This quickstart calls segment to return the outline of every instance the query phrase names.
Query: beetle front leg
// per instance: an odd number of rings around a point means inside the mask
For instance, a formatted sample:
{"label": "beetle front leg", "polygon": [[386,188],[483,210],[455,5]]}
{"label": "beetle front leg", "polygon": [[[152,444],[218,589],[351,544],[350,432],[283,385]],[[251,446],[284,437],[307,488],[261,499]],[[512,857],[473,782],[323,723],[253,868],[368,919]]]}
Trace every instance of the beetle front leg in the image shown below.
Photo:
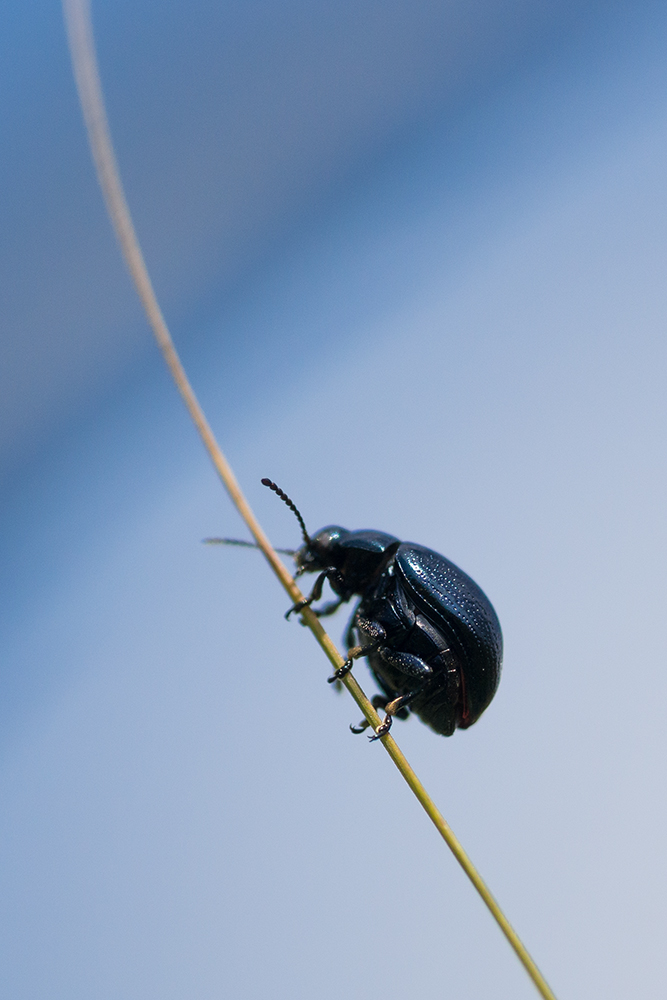
{"label": "beetle front leg", "polygon": [[344,601],[342,597],[334,601],[331,601],[327,603],[320,608],[314,608],[312,609],[318,618],[330,616],[336,612]]}
{"label": "beetle front leg", "polygon": [[[291,613],[297,613],[314,602],[320,600],[325,580],[329,579],[339,584],[342,589],[344,582],[338,570],[334,567],[328,567],[319,574],[309,597],[302,600],[296,603],[286,612],[285,617],[288,621]],[[321,611],[325,614],[333,613],[336,607],[332,607],[329,611],[329,604]]]}

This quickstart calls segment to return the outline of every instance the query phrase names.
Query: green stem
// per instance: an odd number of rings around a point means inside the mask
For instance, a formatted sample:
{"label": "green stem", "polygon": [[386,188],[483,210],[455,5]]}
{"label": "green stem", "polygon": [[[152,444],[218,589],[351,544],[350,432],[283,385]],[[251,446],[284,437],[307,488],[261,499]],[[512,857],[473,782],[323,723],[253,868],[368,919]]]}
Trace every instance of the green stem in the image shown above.
{"label": "green stem", "polygon": [[[231,499],[293,603],[301,602],[303,595],[266,536],[243,494],[231,468],[217,442],[183,368],[155,295],[124,194],[116,162],[105,109],[97,62],[88,0],[62,0],[74,72],[92,152],[105,201],[127,265],[154,334],[168,367],[217,472]],[[391,735],[387,734],[381,740],[387,752],[481,897],[537,988],[544,1000],[557,1000],[538,968],[454,834],[436,807]],[[319,620],[308,606],[300,613],[335,670],[343,665],[344,660]],[[377,730],[381,720],[354,677],[349,673],[341,680],[372,727]]]}

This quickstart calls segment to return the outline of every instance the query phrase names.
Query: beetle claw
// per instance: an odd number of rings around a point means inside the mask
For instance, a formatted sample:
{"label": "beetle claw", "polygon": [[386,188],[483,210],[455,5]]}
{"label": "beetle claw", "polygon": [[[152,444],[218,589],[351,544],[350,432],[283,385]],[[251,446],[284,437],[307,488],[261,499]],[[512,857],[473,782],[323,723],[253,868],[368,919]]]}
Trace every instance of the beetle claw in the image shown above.
{"label": "beetle claw", "polygon": [[302,610],[306,607],[310,605],[310,599],[305,599],[298,602],[288,609],[284,616],[286,620],[289,620],[291,614],[300,612]]}

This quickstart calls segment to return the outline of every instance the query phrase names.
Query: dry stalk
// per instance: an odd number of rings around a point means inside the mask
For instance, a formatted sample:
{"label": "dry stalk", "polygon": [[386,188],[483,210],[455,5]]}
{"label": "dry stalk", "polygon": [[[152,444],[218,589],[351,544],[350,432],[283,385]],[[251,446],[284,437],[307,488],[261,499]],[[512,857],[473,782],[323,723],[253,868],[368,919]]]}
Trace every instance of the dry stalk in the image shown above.
{"label": "dry stalk", "polygon": [[[217,472],[231,499],[293,603],[302,601],[303,595],[271,544],[245,498],[233,472],[217,442],[183,368],[155,295],[124,194],[116,162],[105,109],[93,37],[89,0],[62,0],[74,72],[93,157],[109,215],[113,224],[125,260],[154,334],[168,367]],[[436,807],[390,733],[380,739],[389,755],[483,900],[544,1000],[557,1000],[530,955],[456,837]],[[300,614],[335,669],[343,665],[344,659],[312,610],[306,606]],[[348,673],[342,681],[372,727],[376,730],[382,721],[352,674]]]}

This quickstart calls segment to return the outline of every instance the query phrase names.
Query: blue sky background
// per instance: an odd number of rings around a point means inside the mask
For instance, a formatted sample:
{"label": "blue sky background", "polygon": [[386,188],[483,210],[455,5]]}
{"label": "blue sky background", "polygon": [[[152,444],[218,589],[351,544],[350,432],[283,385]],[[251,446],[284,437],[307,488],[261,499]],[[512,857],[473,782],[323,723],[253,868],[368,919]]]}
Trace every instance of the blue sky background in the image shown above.
{"label": "blue sky background", "polygon": [[[665,556],[665,266],[667,262],[667,10],[657,3],[298,3],[151,5],[116,1],[93,9],[110,119],[127,192],[157,291],[197,391],[246,491],[276,544],[297,544],[297,524],[258,481],[269,474],[296,499],[312,531],[327,523],[379,528],[437,548],[472,574],[493,600],[502,621],[507,650],[500,692],[478,725],[445,741],[410,719],[395,734],[561,998],[654,997],[665,990]],[[378,746],[348,734],[358,710],[326,685],[327,665],[303,629],[282,619],[286,599],[255,553],[204,548],[206,535],[243,534],[161,365],[105,219],[77,106],[58,3],[3,9],[1,28],[2,129],[0,431],[2,534],[0,677],[0,939],[11,998],[360,997],[532,997],[534,988]]]}

